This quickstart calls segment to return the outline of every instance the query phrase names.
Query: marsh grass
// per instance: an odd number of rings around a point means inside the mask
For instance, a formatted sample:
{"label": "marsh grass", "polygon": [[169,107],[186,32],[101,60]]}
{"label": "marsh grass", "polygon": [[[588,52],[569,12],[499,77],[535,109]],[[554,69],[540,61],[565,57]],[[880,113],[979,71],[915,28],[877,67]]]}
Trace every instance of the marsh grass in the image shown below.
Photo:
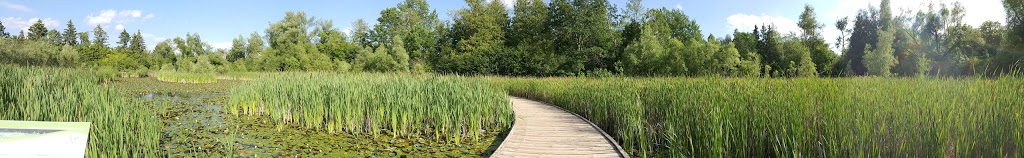
{"label": "marsh grass", "polygon": [[152,112],[135,101],[124,98],[122,94],[113,89],[97,83],[106,79],[100,75],[90,75],[91,71],[72,69],[46,68],[27,68],[10,65],[2,65],[0,71],[0,120],[52,121],[61,122],[92,122],[86,153],[86,157],[159,157],[158,145],[160,137],[161,123],[155,120]]}
{"label": "marsh grass", "polygon": [[1017,77],[1005,77],[997,79],[855,78],[827,79],[808,78],[788,79],[674,78],[616,78],[594,79],[568,78],[487,78],[496,86],[505,88],[513,95],[545,101],[572,111],[589,119],[621,142],[631,155],[637,157],[1018,157],[1024,155],[1020,145],[1024,145],[1022,114],[1024,110],[1024,79]]}
{"label": "marsh grass", "polygon": [[461,77],[424,75],[364,74],[343,75],[315,73],[281,73],[265,76],[234,89],[227,108],[233,115],[254,115],[271,117],[270,122],[276,124],[279,130],[289,124],[297,124],[305,128],[329,132],[347,132],[354,135],[381,136],[389,136],[393,138],[419,138],[441,140],[452,143],[459,143],[463,141],[478,141],[485,132],[508,130],[513,120],[511,106],[505,92],[490,86],[483,81]]}
{"label": "marsh grass", "polygon": [[162,71],[155,74],[157,80],[165,82],[184,83],[213,83],[217,81],[213,74],[201,73],[174,72],[170,71]]}

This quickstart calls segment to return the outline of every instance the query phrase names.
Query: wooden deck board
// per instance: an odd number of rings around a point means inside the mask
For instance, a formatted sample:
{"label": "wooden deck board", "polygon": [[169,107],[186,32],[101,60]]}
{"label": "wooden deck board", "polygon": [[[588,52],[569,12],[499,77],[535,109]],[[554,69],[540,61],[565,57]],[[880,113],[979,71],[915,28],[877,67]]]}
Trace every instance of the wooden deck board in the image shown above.
{"label": "wooden deck board", "polygon": [[582,118],[556,107],[539,102],[517,97],[510,97],[512,102],[516,120],[510,133],[491,157],[629,157],[616,142],[598,128]]}

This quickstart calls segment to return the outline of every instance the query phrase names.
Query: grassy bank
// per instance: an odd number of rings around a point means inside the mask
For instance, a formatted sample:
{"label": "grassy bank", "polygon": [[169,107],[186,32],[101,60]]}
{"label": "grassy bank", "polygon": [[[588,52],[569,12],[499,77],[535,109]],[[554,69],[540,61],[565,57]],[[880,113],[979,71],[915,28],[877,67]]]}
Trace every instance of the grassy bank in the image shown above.
{"label": "grassy bank", "polygon": [[176,72],[166,71],[162,71],[155,74],[157,80],[165,82],[186,83],[213,83],[217,80],[213,74],[197,73]]}
{"label": "grassy bank", "polygon": [[371,74],[343,75],[312,73],[282,73],[265,76],[234,89],[233,94],[227,108],[235,115],[241,114],[267,116],[280,129],[287,124],[296,124],[306,128],[329,132],[345,132],[357,135],[388,136],[395,138],[419,138],[441,140],[451,143],[459,143],[467,141],[478,141],[483,133],[508,130],[513,119],[510,104],[505,92],[481,81],[462,77]]}
{"label": "grassy bank", "polygon": [[0,120],[54,121],[59,122],[92,122],[91,127],[86,157],[159,157],[158,145],[160,137],[161,123],[153,118],[154,114],[149,110],[136,102],[122,97],[122,93],[106,86],[98,84],[101,80],[108,80],[98,75],[91,75],[91,71],[71,69],[41,68],[26,68],[9,65],[2,65],[0,71]]}
{"label": "grassy bank", "polygon": [[591,79],[557,78],[535,79],[513,78],[489,78],[495,85],[507,89],[511,94],[548,102],[584,116],[612,135],[635,157],[679,157],[683,156],[704,157],[945,157],[1015,157],[1024,155],[1024,125],[1022,119],[1024,112],[1024,78],[1002,78],[997,80],[969,79],[850,78],[834,79],[724,79],[714,78],[692,79],[665,78],[649,79],[623,78]]}

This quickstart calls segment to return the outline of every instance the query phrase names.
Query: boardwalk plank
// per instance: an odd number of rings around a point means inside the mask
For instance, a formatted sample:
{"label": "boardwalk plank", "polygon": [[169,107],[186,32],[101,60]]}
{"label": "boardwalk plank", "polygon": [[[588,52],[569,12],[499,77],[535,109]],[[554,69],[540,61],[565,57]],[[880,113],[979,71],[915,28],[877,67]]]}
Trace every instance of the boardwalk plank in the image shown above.
{"label": "boardwalk plank", "polygon": [[509,135],[492,156],[493,157],[609,157],[628,157],[616,142],[587,121],[573,114],[556,107],[539,102],[516,97],[510,97],[515,115],[516,121]]}

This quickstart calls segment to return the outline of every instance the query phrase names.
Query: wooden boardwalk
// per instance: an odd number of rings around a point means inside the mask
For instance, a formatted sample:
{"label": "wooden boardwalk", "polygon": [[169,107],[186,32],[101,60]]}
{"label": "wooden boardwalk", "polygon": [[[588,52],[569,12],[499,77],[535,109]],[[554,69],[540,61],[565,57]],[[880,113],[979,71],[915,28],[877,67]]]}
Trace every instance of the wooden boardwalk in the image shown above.
{"label": "wooden boardwalk", "polygon": [[517,97],[510,97],[515,115],[516,120],[510,133],[491,157],[569,157],[629,157],[616,142],[594,125],[578,116],[556,107],[539,102]]}

